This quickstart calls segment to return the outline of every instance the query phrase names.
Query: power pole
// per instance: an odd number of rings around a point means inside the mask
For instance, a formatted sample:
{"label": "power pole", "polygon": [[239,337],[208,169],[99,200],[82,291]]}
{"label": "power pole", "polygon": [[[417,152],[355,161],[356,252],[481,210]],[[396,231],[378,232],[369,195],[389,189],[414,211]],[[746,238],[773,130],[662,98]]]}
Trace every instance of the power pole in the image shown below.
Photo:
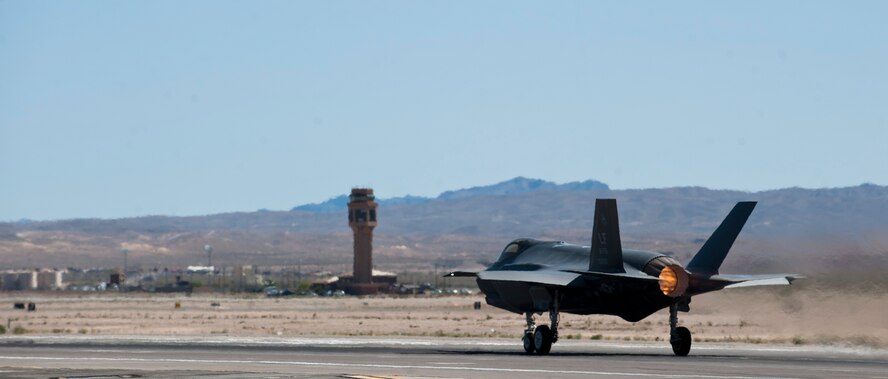
{"label": "power pole", "polygon": [[124,258],[123,270],[122,274],[126,276],[128,264],[128,256],[129,250],[124,248],[124,249],[121,250],[122,253]]}
{"label": "power pole", "polygon": [[208,263],[207,265],[208,267],[212,267],[212,255],[213,247],[210,245],[208,244],[204,246],[204,250],[206,251],[208,259]]}

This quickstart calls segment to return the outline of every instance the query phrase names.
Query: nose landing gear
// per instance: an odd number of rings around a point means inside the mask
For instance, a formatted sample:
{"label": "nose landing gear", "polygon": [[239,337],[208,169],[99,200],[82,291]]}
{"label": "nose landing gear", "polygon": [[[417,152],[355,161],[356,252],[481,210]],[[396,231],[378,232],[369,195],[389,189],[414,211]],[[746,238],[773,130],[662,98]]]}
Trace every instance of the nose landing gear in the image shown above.
{"label": "nose landing gear", "polygon": [[527,325],[522,340],[524,349],[526,353],[531,354],[535,352],[535,345],[534,341],[535,325],[532,312],[525,313]]}
{"label": "nose landing gear", "polygon": [[559,314],[557,296],[549,312],[550,326],[542,325],[537,327],[533,318],[533,312],[529,312],[525,313],[527,325],[522,339],[524,350],[529,354],[535,353],[539,355],[544,355],[549,354],[553,343],[557,342],[558,338],[558,332]]}

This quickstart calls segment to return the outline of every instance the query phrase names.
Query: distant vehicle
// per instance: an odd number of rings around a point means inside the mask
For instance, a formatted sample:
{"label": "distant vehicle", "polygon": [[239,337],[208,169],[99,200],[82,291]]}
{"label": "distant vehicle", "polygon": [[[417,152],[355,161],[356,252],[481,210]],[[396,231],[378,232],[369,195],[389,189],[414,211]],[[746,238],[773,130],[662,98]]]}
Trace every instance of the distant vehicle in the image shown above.
{"label": "distant vehicle", "polygon": [[[756,202],[739,202],[687,265],[683,267],[675,258],[661,253],[621,249],[616,199],[596,199],[591,246],[580,246],[561,242],[518,239],[507,245],[496,262],[481,272],[453,272],[446,275],[452,277],[474,277],[490,305],[525,315],[526,327],[523,339],[524,350],[528,353],[548,354],[553,343],[558,341],[559,313],[616,315],[630,322],[637,322],[659,310],[668,307],[670,312],[670,342],[675,355],[686,356],[691,348],[691,333],[687,328],[678,326],[678,311],[688,312],[692,296],[727,288],[764,285],[787,285],[800,276],[792,274],[756,275],[725,275],[719,273],[719,268],[755,206]],[[535,326],[534,315],[549,312],[550,325]]]}
{"label": "distant vehicle", "polygon": [[287,289],[280,289],[276,287],[266,287],[264,291],[267,297],[276,297],[289,296],[294,294],[294,293]]}
{"label": "distant vehicle", "polygon": [[322,295],[322,296],[329,297],[338,297],[345,296],[346,292],[342,290],[326,290]]}

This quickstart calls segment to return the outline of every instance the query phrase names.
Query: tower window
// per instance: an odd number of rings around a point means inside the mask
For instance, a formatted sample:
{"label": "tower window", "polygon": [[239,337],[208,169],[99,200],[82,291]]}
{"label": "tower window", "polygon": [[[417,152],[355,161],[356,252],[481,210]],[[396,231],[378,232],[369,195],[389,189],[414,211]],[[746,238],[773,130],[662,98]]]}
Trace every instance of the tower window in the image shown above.
{"label": "tower window", "polygon": [[376,211],[375,209],[371,209],[369,212],[370,216],[370,221],[372,222],[376,222]]}
{"label": "tower window", "polygon": [[354,212],[353,210],[349,210],[349,216],[348,214],[349,222],[354,222]]}

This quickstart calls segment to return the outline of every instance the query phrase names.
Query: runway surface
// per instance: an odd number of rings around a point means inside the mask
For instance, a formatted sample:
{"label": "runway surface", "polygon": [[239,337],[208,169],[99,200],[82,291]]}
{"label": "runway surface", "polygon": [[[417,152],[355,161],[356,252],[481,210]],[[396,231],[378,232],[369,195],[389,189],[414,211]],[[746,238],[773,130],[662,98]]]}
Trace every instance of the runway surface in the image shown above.
{"label": "runway surface", "polygon": [[267,378],[286,377],[309,378],[538,378],[542,377],[677,378],[888,378],[888,351],[862,348],[845,348],[814,346],[780,346],[736,344],[695,344],[690,357],[674,357],[666,343],[628,343],[604,341],[560,341],[549,356],[529,356],[523,353],[519,341],[471,339],[421,338],[319,338],[294,339],[180,338],[5,337],[0,339],[0,378],[94,377],[144,377]]}

